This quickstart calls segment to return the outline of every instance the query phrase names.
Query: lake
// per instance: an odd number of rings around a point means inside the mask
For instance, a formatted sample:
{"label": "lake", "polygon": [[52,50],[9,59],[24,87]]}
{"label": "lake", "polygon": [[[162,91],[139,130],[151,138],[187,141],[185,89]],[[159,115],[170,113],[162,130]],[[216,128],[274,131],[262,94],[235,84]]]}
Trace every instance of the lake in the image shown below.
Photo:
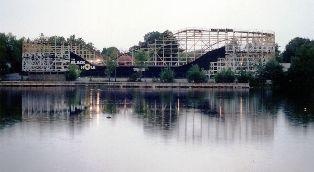
{"label": "lake", "polygon": [[226,90],[212,89],[195,91],[191,90],[117,90],[85,87],[71,88],[0,88],[0,171],[6,172],[15,171],[32,172],[53,171],[172,171],[284,171],[313,171],[314,155],[314,100],[311,94],[294,95],[276,94],[268,90]]}

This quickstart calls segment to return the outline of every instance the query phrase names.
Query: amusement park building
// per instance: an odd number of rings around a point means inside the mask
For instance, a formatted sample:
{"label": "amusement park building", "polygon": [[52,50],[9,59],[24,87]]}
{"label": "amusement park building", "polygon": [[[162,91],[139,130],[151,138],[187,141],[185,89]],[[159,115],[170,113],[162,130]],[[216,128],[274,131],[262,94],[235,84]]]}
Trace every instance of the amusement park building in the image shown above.
{"label": "amusement park building", "polygon": [[22,71],[25,72],[39,73],[46,72],[66,72],[70,63],[70,52],[76,54],[84,59],[89,62],[94,63],[101,63],[103,60],[103,58],[99,52],[93,50],[81,45],[62,44],[50,43],[46,40],[39,40],[41,41],[35,40],[36,41],[23,42],[22,51]]}

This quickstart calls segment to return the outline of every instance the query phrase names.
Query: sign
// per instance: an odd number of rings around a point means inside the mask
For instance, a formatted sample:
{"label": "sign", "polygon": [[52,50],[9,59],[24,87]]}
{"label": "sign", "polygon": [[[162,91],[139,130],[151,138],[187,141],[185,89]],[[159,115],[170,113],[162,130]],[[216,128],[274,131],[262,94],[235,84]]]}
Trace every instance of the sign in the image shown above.
{"label": "sign", "polygon": [[79,66],[81,70],[93,70],[97,68],[95,66],[88,63],[85,62],[87,61],[81,60],[71,59],[70,64],[78,65]]}

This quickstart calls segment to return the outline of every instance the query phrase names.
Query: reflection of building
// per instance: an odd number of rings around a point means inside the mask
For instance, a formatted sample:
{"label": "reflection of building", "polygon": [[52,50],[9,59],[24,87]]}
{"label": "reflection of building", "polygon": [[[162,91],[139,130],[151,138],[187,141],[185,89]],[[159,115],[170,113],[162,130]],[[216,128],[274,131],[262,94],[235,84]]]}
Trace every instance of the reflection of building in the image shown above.
{"label": "reflection of building", "polygon": [[[68,88],[47,88],[41,89],[39,88],[35,90],[29,90],[23,91],[22,96],[22,118],[26,120],[31,119],[56,118],[60,119],[69,117],[71,115],[79,114],[84,111],[86,107],[84,103],[84,96],[79,94],[72,89]],[[73,94],[70,97],[69,94]]]}
{"label": "reflection of building", "polygon": [[214,91],[201,94],[191,94],[182,92],[165,94],[159,93],[145,93],[132,98],[134,112],[138,114],[138,118],[143,119],[143,126],[147,134],[161,135],[167,138],[176,138],[183,141],[190,142],[232,142],[237,141],[241,142],[262,141],[272,140],[274,136],[274,129],[275,121],[271,113],[261,102],[263,102],[262,98],[258,95],[250,96],[249,92],[230,93]]}
{"label": "reflection of building", "polygon": [[102,115],[111,115],[113,119],[122,117],[124,121],[126,116],[130,117],[128,122],[136,122],[137,125],[142,125],[146,134],[164,137],[165,139],[174,138],[186,142],[245,142],[268,141],[273,139],[274,135],[274,127],[276,122],[273,115],[272,109],[266,106],[262,96],[258,94],[252,94],[246,91],[240,92],[215,91],[193,92],[164,92],[118,91],[80,88],[76,89],[65,88],[61,89],[49,88],[39,89],[22,91],[22,119],[25,120],[53,120],[57,119],[68,120],[70,116],[80,118],[84,116],[89,119],[95,118],[98,122]]}

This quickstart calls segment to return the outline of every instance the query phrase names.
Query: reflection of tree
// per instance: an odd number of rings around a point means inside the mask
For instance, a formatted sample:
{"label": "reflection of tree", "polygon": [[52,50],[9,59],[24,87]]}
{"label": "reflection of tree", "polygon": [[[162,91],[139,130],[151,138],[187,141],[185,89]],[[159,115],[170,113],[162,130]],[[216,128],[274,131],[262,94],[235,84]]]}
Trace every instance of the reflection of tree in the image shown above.
{"label": "reflection of tree", "polygon": [[135,93],[134,94],[134,100],[133,98],[134,109],[135,113],[144,117],[146,117],[150,115],[150,113],[147,103],[146,105],[146,101],[143,94],[141,92],[137,92]]}
{"label": "reflection of tree", "polygon": [[146,119],[146,127],[160,127],[164,129],[169,129],[175,122],[177,117],[176,104],[174,98],[174,94],[171,92],[165,92],[155,93],[151,92],[145,93],[136,92],[134,95],[133,104],[135,113],[140,117],[144,119]]}
{"label": "reflection of tree", "polygon": [[72,91],[67,91],[65,92],[65,96],[67,99],[70,109],[70,114],[72,115],[76,115],[81,113],[85,108],[86,107],[82,104],[81,99],[82,101],[82,96],[78,90],[70,90]]}
{"label": "reflection of tree", "polygon": [[21,96],[19,92],[11,90],[11,91],[4,90],[0,90],[0,128],[1,128],[6,125],[14,124],[14,123],[22,120],[22,113],[21,104],[22,104],[21,100]]}
{"label": "reflection of tree", "polygon": [[180,101],[182,102],[182,106],[186,108],[190,108],[197,109],[206,114],[212,115],[217,114],[217,112],[214,107],[213,108],[209,102],[208,94],[207,94],[203,91],[193,91],[191,92],[187,92],[186,94],[182,94],[180,97]]}
{"label": "reflection of tree", "polygon": [[[314,122],[313,110],[314,106],[313,96],[308,93],[290,96],[278,95],[271,91],[255,90],[246,91],[224,90],[182,91],[166,91],[160,90],[156,91],[140,90],[103,90],[84,88],[37,88],[35,89],[25,89],[21,91],[15,91],[11,89],[8,91],[0,91],[0,127],[12,121],[14,122],[22,119],[31,120],[30,119],[55,121],[60,120],[68,120],[71,127],[78,122],[84,122],[85,115],[90,116],[101,111],[119,116],[122,108],[142,122],[140,123],[148,134],[156,133],[165,136],[178,134],[178,138],[197,139],[207,138],[215,141],[220,139],[226,141],[233,141],[237,139],[258,141],[263,140],[272,139],[274,135],[274,127],[276,123],[276,118],[279,109],[283,109],[285,116],[290,123],[300,125],[307,125]],[[95,112],[91,109],[98,109]]]}
{"label": "reflection of tree", "polygon": [[283,106],[284,108],[284,112],[287,117],[292,124],[295,125],[301,125],[305,126],[310,123],[314,122],[314,92],[304,92],[300,91],[297,93],[291,93],[283,95],[279,95],[277,96],[284,100]]}
{"label": "reflection of tree", "polygon": [[104,110],[103,108],[104,112],[105,112],[112,115],[117,113],[117,106],[115,102],[109,101],[105,101],[104,104]]}
{"label": "reflection of tree", "polygon": [[118,113],[118,106],[119,104],[120,106],[122,97],[121,98],[121,99],[117,97],[120,97],[119,93],[116,94],[115,91],[109,90],[106,92],[101,92],[101,101],[103,104],[103,112],[113,115]]}

